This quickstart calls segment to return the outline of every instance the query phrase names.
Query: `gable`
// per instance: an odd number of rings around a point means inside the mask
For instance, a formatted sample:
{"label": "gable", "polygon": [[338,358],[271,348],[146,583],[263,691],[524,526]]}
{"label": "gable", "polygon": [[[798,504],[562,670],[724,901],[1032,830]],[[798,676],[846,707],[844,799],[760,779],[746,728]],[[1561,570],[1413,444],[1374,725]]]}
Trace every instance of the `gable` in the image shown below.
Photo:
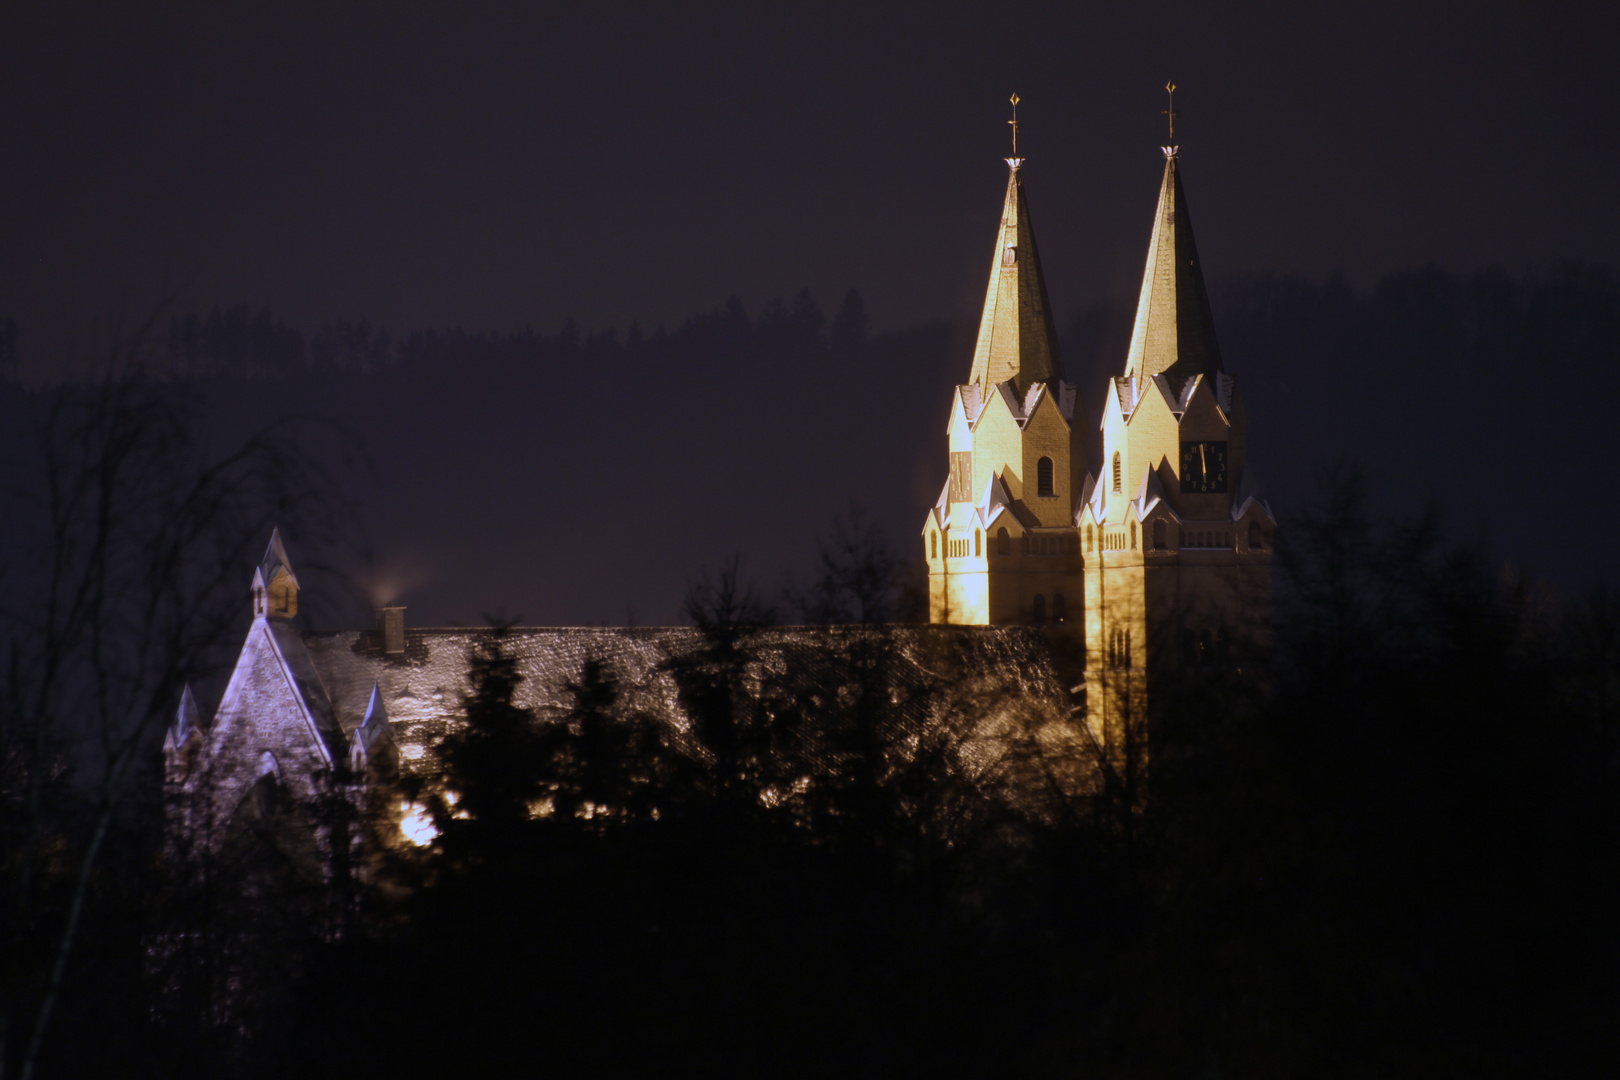
{"label": "gable", "polygon": [[[342,746],[342,736],[320,708],[311,708],[311,696],[326,697],[312,666],[287,663],[275,627],[264,619],[253,622],[216,714],[208,737],[210,757],[240,764],[262,760],[264,754],[271,754],[278,763],[297,762],[294,772],[304,773],[329,766]],[[287,635],[297,637],[291,625],[281,624]]]}
{"label": "gable", "polygon": [[1231,430],[1230,420],[1220,407],[1211,380],[1199,376],[1186,404],[1181,420],[1181,438],[1186,441],[1219,440],[1228,438]]}

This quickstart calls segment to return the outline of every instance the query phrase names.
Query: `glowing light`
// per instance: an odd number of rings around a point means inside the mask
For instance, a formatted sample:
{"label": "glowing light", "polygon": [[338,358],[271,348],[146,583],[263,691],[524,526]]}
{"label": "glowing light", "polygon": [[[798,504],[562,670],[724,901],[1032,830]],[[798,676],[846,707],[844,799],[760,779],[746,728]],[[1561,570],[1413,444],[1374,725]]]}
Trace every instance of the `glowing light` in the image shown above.
{"label": "glowing light", "polygon": [[403,805],[404,814],[401,823],[401,832],[410,843],[416,846],[426,846],[438,836],[438,830],[425,806],[409,803]]}

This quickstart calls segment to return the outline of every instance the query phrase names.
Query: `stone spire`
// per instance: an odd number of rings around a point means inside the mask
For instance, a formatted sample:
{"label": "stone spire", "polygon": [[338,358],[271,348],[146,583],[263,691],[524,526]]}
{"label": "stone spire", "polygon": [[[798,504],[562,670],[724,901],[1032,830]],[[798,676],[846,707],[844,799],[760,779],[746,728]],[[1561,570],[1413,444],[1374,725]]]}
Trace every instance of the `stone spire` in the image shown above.
{"label": "stone spire", "polygon": [[1010,173],[969,383],[980,385],[984,391],[1011,378],[1020,394],[1034,383],[1063,377],[1057,339],[1020,175],[1023,158],[1006,158]]}
{"label": "stone spire", "polygon": [[1212,375],[1223,368],[1178,166],[1177,146],[1163,147],[1166,159],[1164,173],[1125,372],[1125,377],[1165,374],[1178,386],[1187,378],[1199,374]]}

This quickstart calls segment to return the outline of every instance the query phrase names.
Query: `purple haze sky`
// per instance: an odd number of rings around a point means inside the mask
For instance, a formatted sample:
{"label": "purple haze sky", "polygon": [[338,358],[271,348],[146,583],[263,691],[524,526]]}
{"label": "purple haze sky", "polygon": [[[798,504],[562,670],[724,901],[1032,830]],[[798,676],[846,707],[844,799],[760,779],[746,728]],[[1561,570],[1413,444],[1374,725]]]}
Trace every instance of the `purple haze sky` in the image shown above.
{"label": "purple haze sky", "polygon": [[24,326],[26,354],[35,363],[108,320],[133,320],[170,291],[194,304],[250,302],[310,330],[331,316],[368,317],[398,333],[420,325],[553,329],[570,315],[588,329],[673,323],[737,294],[749,308],[809,286],[828,308],[851,284],[862,290],[878,330],[936,317],[970,318],[979,300],[1004,171],[1006,96],[1017,89],[1041,249],[1059,310],[1135,288],[1159,163],[1166,78],[1178,81],[1183,157],[1196,190],[1202,254],[1221,273],[1265,268],[1317,276],[1342,268],[1358,281],[1431,261],[1455,269],[1610,256],[1616,235],[1613,20],[1599,24],[1600,5],[1380,4],[881,5],[385,4],[48,4],[7,5],[0,68],[0,309]]}

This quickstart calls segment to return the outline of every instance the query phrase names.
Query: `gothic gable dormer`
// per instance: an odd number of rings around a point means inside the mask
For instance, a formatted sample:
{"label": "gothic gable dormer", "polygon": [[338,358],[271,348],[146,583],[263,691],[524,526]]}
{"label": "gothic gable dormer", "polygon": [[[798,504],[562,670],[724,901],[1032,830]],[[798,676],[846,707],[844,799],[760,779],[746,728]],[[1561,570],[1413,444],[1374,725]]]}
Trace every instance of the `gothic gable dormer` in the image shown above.
{"label": "gothic gable dormer", "polygon": [[364,718],[351,735],[350,744],[350,767],[357,776],[372,772],[384,776],[389,775],[397,769],[397,746],[381,694],[380,682],[374,681]]}

